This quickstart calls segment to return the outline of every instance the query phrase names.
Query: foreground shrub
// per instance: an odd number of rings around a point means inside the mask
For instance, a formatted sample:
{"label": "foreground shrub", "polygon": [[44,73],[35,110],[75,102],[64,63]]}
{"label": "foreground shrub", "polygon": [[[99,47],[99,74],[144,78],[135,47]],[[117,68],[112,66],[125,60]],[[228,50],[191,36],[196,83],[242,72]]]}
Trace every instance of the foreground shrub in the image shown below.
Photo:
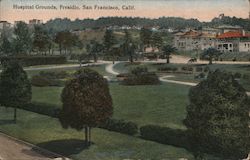
{"label": "foreground shrub", "polygon": [[189,148],[187,134],[185,130],[173,129],[166,127],[162,127],[154,125],[148,125],[140,127],[140,131],[141,137],[144,139],[153,141],[158,142],[164,144],[172,145],[178,147],[186,148],[187,149]]}
{"label": "foreground shrub", "polygon": [[135,125],[135,123],[122,120],[112,119],[110,119],[108,120],[99,127],[102,128],[103,128],[108,130],[122,133],[130,135],[134,135],[138,133],[138,127],[136,123]]}
{"label": "foreground shrub", "polygon": [[156,85],[160,84],[160,82],[157,75],[154,73],[148,72],[147,68],[145,67],[137,67],[133,69],[130,74],[126,75],[128,76],[123,78],[125,79],[121,82],[121,84],[126,85]]}

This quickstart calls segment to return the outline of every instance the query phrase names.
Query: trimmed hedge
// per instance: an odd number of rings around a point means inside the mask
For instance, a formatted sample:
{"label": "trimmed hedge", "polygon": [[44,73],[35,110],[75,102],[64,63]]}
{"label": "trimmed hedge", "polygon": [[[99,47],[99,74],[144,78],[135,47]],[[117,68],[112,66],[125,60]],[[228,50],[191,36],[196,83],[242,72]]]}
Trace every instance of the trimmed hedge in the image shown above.
{"label": "trimmed hedge", "polygon": [[131,73],[127,74],[127,75],[121,83],[121,84],[126,85],[156,85],[160,84],[160,82],[158,76],[157,77],[156,73],[150,72],[147,71],[149,70],[145,67],[137,67],[133,69],[132,69]]}
{"label": "trimmed hedge", "polygon": [[59,116],[59,114],[61,109],[59,107],[61,106],[50,105],[52,104],[41,103],[35,102],[31,102],[29,103],[18,107],[18,108],[33,112],[40,114],[45,115],[56,118],[60,117]]}
{"label": "trimmed hedge", "polygon": [[106,129],[110,131],[113,131],[122,133],[130,135],[134,135],[138,133],[138,128],[137,124],[136,124],[132,122],[122,120],[114,119],[110,119],[105,122],[105,123],[100,126],[100,128]]}
{"label": "trimmed hedge", "polygon": [[58,64],[64,64],[68,61],[67,60],[65,56],[21,56],[17,57],[0,57],[1,64],[12,60],[16,60],[20,62],[23,66],[30,66],[41,65]]}
{"label": "trimmed hedge", "polygon": [[188,136],[187,131],[178,129],[173,129],[166,127],[162,127],[154,125],[145,125],[147,126],[142,126],[140,129],[141,137],[146,140],[149,140],[164,144],[171,145],[188,149],[189,147]]}
{"label": "trimmed hedge", "polygon": [[61,87],[59,86],[64,86],[64,82],[62,80],[56,79],[51,79],[38,75],[34,75],[36,76],[33,76],[31,80],[31,84],[34,86],[41,87],[52,86],[56,86]]}

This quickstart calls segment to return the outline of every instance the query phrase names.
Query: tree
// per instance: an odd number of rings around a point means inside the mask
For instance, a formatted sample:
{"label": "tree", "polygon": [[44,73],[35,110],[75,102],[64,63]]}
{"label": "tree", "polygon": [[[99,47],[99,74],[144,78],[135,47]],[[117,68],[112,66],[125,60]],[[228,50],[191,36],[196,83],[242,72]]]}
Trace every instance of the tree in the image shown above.
{"label": "tree", "polygon": [[212,62],[214,58],[219,58],[217,57],[221,54],[217,49],[213,48],[210,48],[206,50],[202,53],[202,57],[207,58],[209,60],[209,64],[212,64]]}
{"label": "tree", "polygon": [[145,52],[146,47],[150,45],[151,41],[152,31],[151,30],[144,27],[143,27],[140,32],[140,37],[143,47],[143,52]]}
{"label": "tree", "polygon": [[152,37],[151,43],[152,43],[153,50],[154,52],[156,47],[160,52],[160,50],[162,47],[163,43],[163,39],[160,33],[158,32],[157,32],[153,34]]}
{"label": "tree", "polygon": [[63,128],[67,128],[70,127],[80,131],[85,127],[85,140],[87,145],[90,145],[91,137],[91,128],[99,125],[107,120],[111,117],[113,112],[112,101],[108,86],[108,81],[95,71],[88,69],[83,69],[78,71],[77,71],[74,78],[68,82],[63,90],[61,95],[61,99],[63,104],[63,107],[59,118]]}
{"label": "tree", "polygon": [[97,62],[98,58],[98,54],[102,52],[103,51],[103,47],[102,44],[99,43],[95,40],[91,40],[90,44],[88,44],[86,48],[90,55],[93,56],[94,60],[94,62]]}
{"label": "tree", "polygon": [[32,48],[32,41],[31,34],[28,27],[26,23],[22,22],[19,22],[14,29],[15,38],[14,39],[15,52],[18,54],[26,54],[31,52]]}
{"label": "tree", "polygon": [[202,156],[201,153],[206,152],[219,154],[224,159],[228,158],[233,159],[242,159],[248,155],[250,147],[249,112],[250,109],[245,89],[234,79],[234,76],[228,73],[217,70],[208,75],[207,79],[203,81],[196,86],[191,88],[189,92],[189,97],[190,103],[187,107],[187,116],[184,122],[190,134],[191,145],[196,157]]}
{"label": "tree", "polygon": [[112,30],[106,30],[104,37],[104,49],[106,53],[107,55],[108,53],[116,43],[116,40]]}
{"label": "tree", "polygon": [[52,42],[51,43],[50,38],[48,34],[48,33],[39,26],[35,26],[34,30],[34,34],[33,47],[34,48],[38,50],[40,52],[44,51],[46,55],[46,51],[49,50],[50,46]]}
{"label": "tree", "polygon": [[166,63],[170,63],[170,55],[177,50],[175,49],[177,48],[175,48],[170,45],[165,45],[164,47],[163,45],[162,51],[166,59]]}
{"label": "tree", "polygon": [[135,48],[136,48],[132,40],[131,34],[130,34],[128,30],[125,30],[124,42],[122,46],[122,48],[123,52],[127,55],[129,55],[129,59],[131,63],[135,60],[134,59],[133,60],[135,52]]}
{"label": "tree", "polygon": [[8,38],[4,35],[2,38],[2,43],[0,49],[1,53],[2,51],[4,55],[10,55],[12,53],[13,49],[11,43]]}
{"label": "tree", "polygon": [[31,101],[31,85],[28,79],[28,77],[26,73],[23,69],[21,65],[14,61],[12,61],[5,65],[3,70],[0,76],[0,103],[2,106],[9,107],[13,107],[14,109],[14,120],[16,123],[16,109],[18,106],[26,104]]}

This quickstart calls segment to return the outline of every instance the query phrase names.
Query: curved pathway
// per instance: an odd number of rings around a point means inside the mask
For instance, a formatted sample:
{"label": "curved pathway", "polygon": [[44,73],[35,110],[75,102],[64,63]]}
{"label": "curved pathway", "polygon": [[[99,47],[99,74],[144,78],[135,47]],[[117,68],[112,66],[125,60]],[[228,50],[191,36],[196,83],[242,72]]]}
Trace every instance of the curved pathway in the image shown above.
{"label": "curved pathway", "polygon": [[[176,76],[170,75],[166,75],[168,76],[163,76],[158,79],[163,82],[172,83],[191,86],[196,86],[198,83],[187,82],[183,81],[170,80],[167,78],[171,78]],[[115,69],[113,67],[117,64],[122,62],[118,62],[114,64],[108,64],[105,69],[106,71],[107,72],[114,75],[118,75],[119,73],[113,70]],[[246,92],[248,96],[250,96],[250,92]]]}

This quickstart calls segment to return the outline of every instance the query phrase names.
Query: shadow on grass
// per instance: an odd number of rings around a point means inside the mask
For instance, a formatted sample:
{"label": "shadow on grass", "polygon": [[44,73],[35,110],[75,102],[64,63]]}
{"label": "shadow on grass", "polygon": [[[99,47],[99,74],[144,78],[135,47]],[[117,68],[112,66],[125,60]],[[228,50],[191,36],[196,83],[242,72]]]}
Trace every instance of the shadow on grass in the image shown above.
{"label": "shadow on grass", "polygon": [[74,154],[78,154],[79,153],[85,149],[88,149],[88,146],[86,145],[84,140],[74,139],[65,139],[61,140],[57,140],[45,142],[36,145],[40,147],[56,153],[60,154],[64,156],[69,156]]}
{"label": "shadow on grass", "polygon": [[4,125],[15,124],[15,121],[13,120],[0,120],[0,125]]}

